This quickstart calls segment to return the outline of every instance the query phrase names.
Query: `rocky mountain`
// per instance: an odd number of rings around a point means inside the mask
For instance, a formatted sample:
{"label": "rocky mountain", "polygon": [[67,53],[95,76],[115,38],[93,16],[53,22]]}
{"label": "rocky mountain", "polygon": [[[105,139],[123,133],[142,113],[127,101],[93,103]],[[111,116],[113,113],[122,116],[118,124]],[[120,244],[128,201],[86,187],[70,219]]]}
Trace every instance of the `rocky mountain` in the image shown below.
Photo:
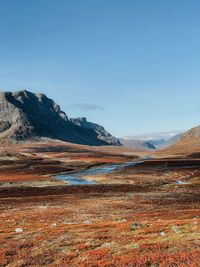
{"label": "rocky mountain", "polygon": [[115,137],[113,136],[108,132],[104,129],[104,127],[95,123],[90,122],[89,123],[85,117],[82,117],[78,118],[72,118],[69,120],[78,126],[94,130],[98,135],[98,138],[105,141],[111,143],[109,144],[121,145],[120,141]]}
{"label": "rocky mountain", "polygon": [[[7,141],[10,142],[38,141],[45,138],[54,139],[75,143],[89,145],[120,145],[120,142],[115,138],[108,134],[103,135],[103,131],[100,135],[97,129],[90,127],[85,127],[76,123],[69,119],[65,113],[60,108],[60,106],[43,94],[39,93],[32,93],[25,90],[15,92],[0,92],[0,140],[3,142]],[[101,130],[104,127],[99,126]]]}

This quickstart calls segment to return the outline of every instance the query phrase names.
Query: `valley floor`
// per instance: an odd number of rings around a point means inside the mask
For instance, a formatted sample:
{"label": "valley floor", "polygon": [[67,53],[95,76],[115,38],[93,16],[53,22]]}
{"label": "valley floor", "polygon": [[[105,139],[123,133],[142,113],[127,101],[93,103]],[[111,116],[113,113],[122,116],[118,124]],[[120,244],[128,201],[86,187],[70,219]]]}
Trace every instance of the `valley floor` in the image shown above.
{"label": "valley floor", "polygon": [[[134,166],[128,166],[111,173],[91,177],[101,185],[77,186],[69,186],[61,181],[55,181],[50,175],[55,173],[76,171],[101,165],[117,163],[133,160],[135,156],[132,152],[128,151],[103,150],[73,146],[61,144],[51,144],[50,148],[46,145],[24,146],[15,146],[8,148],[1,157],[0,190],[0,266],[95,266],[155,266],[200,266],[200,160],[184,158],[180,159],[161,159],[149,160]],[[143,153],[137,153],[143,157]],[[184,184],[178,183],[183,180]]]}

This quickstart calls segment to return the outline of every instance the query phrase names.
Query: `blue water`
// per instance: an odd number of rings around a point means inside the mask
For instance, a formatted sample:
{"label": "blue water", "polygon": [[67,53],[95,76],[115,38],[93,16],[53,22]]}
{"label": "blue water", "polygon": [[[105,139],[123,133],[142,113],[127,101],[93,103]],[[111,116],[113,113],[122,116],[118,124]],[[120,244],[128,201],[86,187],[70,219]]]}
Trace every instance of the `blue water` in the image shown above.
{"label": "blue water", "polygon": [[185,182],[178,180],[177,183],[182,184],[190,184],[187,182]]}
{"label": "blue water", "polygon": [[90,176],[98,174],[105,174],[114,171],[115,169],[131,165],[134,165],[143,162],[143,161],[148,159],[152,159],[152,157],[150,156],[148,156],[142,159],[138,159],[134,161],[128,162],[122,164],[118,164],[106,166],[98,168],[86,170],[74,173],[70,173],[54,176],[54,178],[60,179],[68,182],[69,185],[82,185],[97,184],[93,181],[88,181],[82,178],[84,176]]}

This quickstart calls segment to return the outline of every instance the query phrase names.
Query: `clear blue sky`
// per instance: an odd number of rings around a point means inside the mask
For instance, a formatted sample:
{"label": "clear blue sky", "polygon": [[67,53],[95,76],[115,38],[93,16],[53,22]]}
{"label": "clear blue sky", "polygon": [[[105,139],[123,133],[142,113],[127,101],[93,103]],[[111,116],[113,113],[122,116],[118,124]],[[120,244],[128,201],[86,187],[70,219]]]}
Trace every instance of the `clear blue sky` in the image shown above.
{"label": "clear blue sky", "polygon": [[91,121],[101,124],[114,135],[119,136],[160,131],[187,129],[199,124],[200,114],[200,0],[195,0],[71,0],[0,0],[0,91],[25,89],[35,92],[42,92],[57,102],[69,117],[85,116]]}

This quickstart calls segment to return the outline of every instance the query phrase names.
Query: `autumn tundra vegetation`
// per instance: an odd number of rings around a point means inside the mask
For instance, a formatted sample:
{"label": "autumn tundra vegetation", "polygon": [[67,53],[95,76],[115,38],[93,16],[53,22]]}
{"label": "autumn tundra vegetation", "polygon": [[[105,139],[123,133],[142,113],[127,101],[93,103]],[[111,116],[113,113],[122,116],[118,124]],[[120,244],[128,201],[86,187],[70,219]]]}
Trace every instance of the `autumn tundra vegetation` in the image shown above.
{"label": "autumn tundra vegetation", "polygon": [[[179,138],[177,142],[162,150],[140,150],[121,146],[120,141],[108,133],[102,126],[89,122],[84,118],[70,119],[61,111],[59,106],[42,94],[34,94],[26,91],[12,93],[8,92],[0,94],[0,140],[1,144],[0,157],[0,266],[18,267],[29,266],[47,266],[51,267],[70,266],[80,267],[161,266],[189,266],[193,267],[200,266],[200,131],[198,126]],[[86,183],[80,184],[70,183],[75,178]],[[68,180],[64,179],[60,175],[68,175]]]}
{"label": "autumn tundra vegetation", "polygon": [[[34,144],[14,144],[2,148],[0,162],[1,166],[0,183],[0,266],[116,266],[200,266],[200,158],[191,156],[191,150],[182,150],[177,156],[177,151],[173,147],[168,150],[154,152],[150,151],[136,151],[122,147],[93,147],[62,142],[46,142]],[[125,166],[109,173],[83,177],[97,182],[92,185],[69,185],[64,181],[52,177],[56,174],[72,172],[131,161],[144,157],[146,153],[151,154],[152,158],[134,165]]]}

